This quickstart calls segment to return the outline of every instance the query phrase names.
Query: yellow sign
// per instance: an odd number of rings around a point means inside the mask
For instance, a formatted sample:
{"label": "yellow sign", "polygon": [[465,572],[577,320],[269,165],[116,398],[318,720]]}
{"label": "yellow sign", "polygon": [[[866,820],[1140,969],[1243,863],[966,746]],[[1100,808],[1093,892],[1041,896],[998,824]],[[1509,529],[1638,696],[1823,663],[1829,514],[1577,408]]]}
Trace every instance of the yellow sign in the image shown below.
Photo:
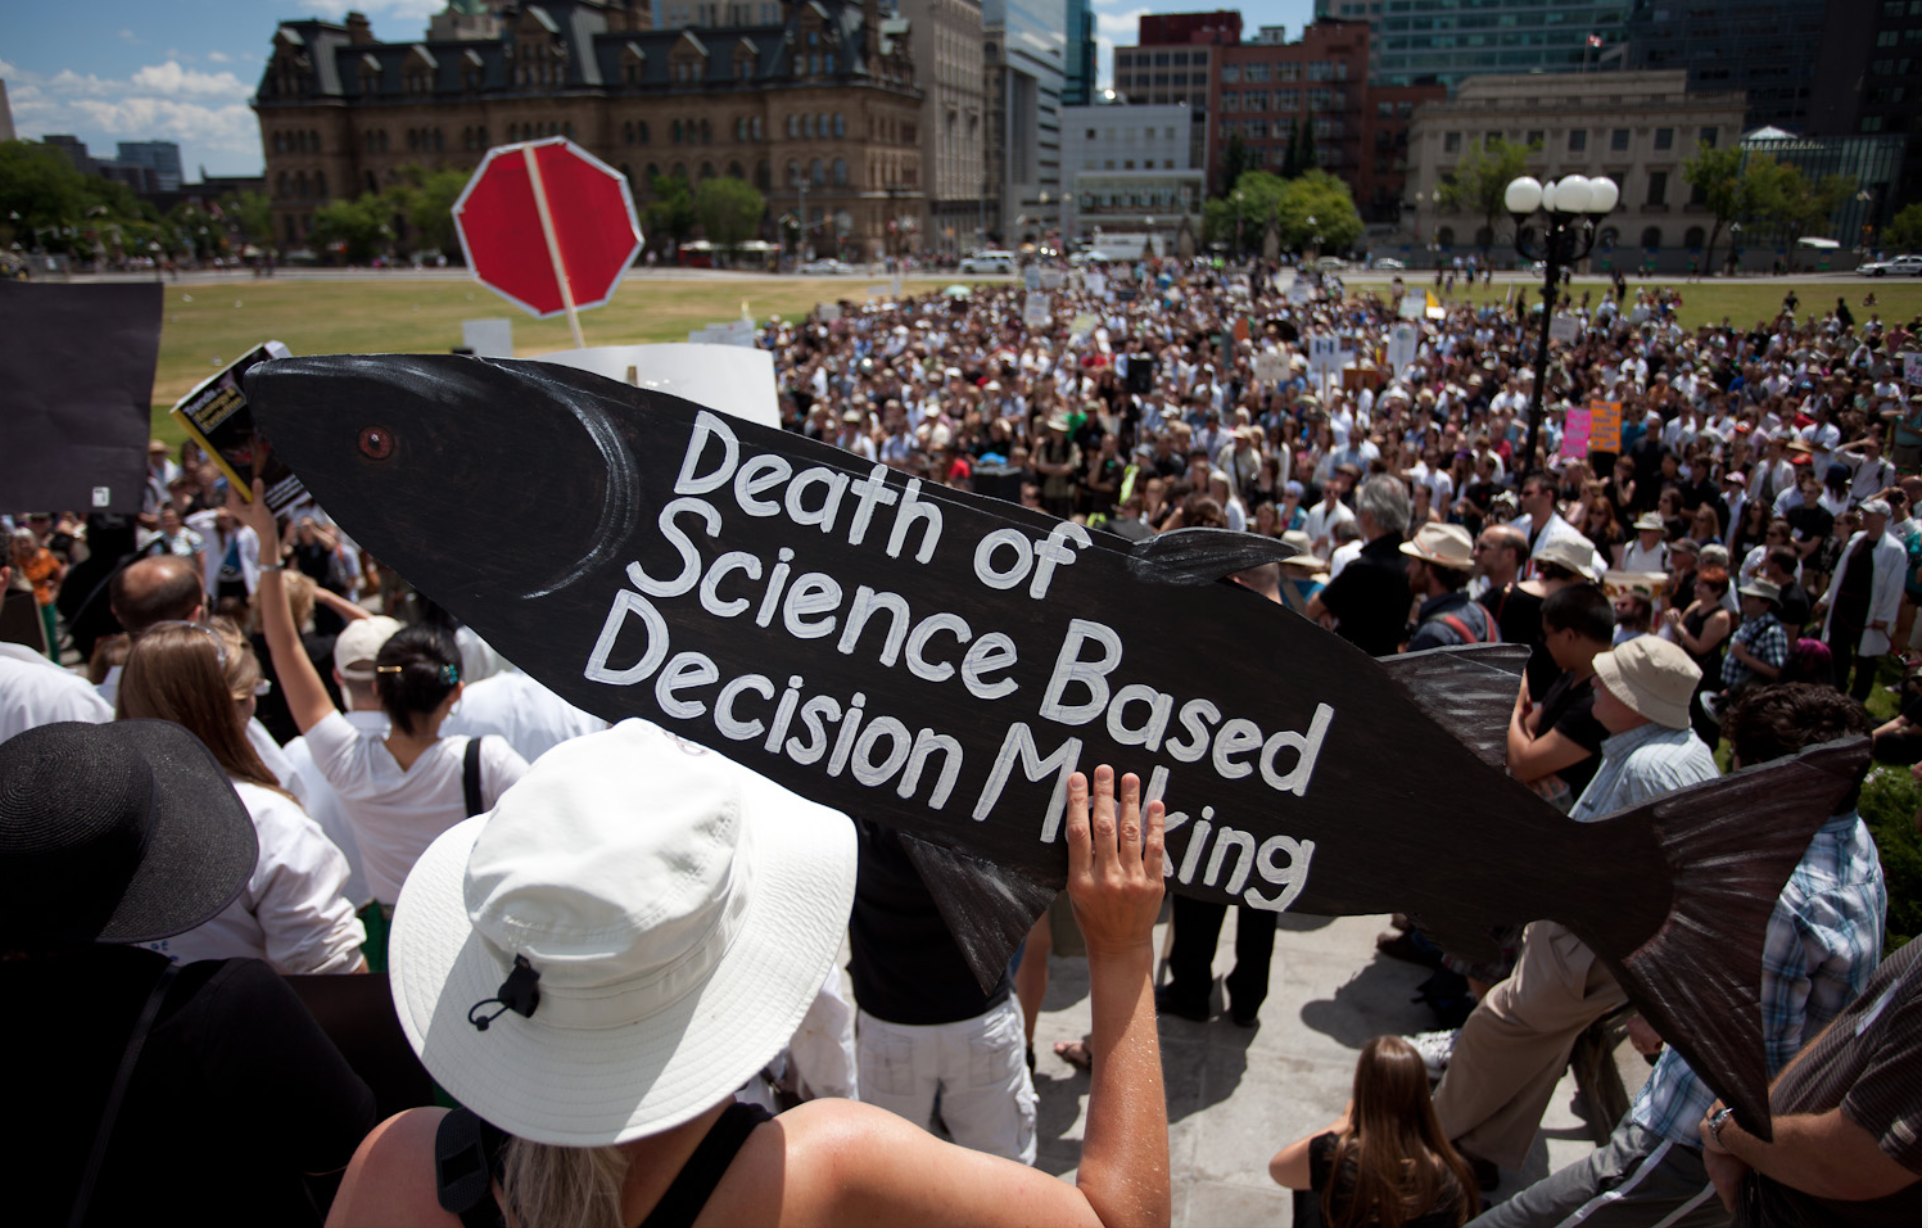
{"label": "yellow sign", "polygon": [[1617,453],[1621,451],[1622,402],[1597,400],[1589,401],[1590,425],[1589,446],[1591,450]]}

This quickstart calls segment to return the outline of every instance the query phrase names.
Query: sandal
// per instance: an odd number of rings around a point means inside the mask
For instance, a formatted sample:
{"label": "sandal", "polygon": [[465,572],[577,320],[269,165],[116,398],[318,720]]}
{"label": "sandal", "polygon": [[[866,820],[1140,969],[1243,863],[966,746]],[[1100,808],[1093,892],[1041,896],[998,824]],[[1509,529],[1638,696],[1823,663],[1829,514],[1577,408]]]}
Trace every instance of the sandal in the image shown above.
{"label": "sandal", "polygon": [[1073,1068],[1085,1073],[1090,1073],[1092,1069],[1092,1056],[1086,1042],[1082,1040],[1069,1042],[1057,1042],[1053,1047],[1055,1054]]}

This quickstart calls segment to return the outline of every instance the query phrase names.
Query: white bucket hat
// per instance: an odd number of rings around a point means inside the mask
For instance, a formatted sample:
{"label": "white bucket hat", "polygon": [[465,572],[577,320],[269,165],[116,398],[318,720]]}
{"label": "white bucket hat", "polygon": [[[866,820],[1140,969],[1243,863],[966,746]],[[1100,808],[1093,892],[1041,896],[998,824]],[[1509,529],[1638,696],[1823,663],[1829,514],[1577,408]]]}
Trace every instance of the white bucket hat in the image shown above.
{"label": "white bucket hat", "polygon": [[389,950],[393,996],[404,1031],[432,1076],[484,1120],[527,1140],[565,1146],[610,1145],[671,1129],[716,1105],[766,1064],[791,1037],[835,961],[856,886],[856,840],[850,820],[652,724],[633,719],[558,747],[540,759],[488,814],[462,822],[439,837],[419,859],[399,896]]}

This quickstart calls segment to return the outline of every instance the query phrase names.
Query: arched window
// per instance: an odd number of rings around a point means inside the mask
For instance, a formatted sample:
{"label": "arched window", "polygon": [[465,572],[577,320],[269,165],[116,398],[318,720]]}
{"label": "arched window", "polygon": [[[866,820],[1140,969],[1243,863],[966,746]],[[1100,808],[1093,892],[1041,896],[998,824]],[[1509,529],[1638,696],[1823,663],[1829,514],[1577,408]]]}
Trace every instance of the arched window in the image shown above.
{"label": "arched window", "polygon": [[308,199],[309,193],[308,179],[306,171],[297,172],[295,179],[295,194],[300,199]]}
{"label": "arched window", "polygon": [[846,133],[845,119],[842,113],[835,113],[833,120],[833,126],[834,136],[838,138],[843,138]]}
{"label": "arched window", "polygon": [[623,123],[622,138],[624,145],[630,145],[634,143],[634,127],[632,122],[626,121]]}
{"label": "arched window", "polygon": [[284,140],[282,132],[275,132],[272,137],[272,144],[273,152],[278,155],[284,152]]}
{"label": "arched window", "polygon": [[1454,230],[1450,227],[1439,227],[1437,238],[1438,247],[1449,248],[1453,246],[1455,239]]}
{"label": "arched window", "polygon": [[372,170],[364,171],[364,176],[365,190],[372,193],[379,191],[379,183],[375,174]]}
{"label": "arched window", "polygon": [[1684,244],[1689,251],[1700,252],[1705,247],[1706,233],[1703,228],[1697,226],[1689,228],[1685,235]]}
{"label": "arched window", "polygon": [[682,142],[683,134],[682,121],[678,120],[672,120],[670,132],[672,144],[677,144]]}
{"label": "arched window", "polygon": [[798,116],[794,113],[786,117],[786,136],[795,140],[798,136]]}
{"label": "arched window", "polygon": [[818,114],[816,122],[816,137],[821,138],[828,138],[831,134],[831,122],[829,114]]}
{"label": "arched window", "polygon": [[798,161],[793,159],[788,162],[786,182],[793,187],[800,181],[800,170]]}
{"label": "arched window", "polygon": [[419,137],[418,130],[414,129],[409,129],[406,134],[406,142],[408,150],[412,152],[418,149]]}
{"label": "arched window", "polygon": [[757,164],[755,175],[755,184],[758,189],[767,192],[771,189],[770,166],[767,161],[762,161]]}
{"label": "arched window", "polygon": [[761,116],[754,116],[751,121],[752,135],[753,139],[761,141],[764,136],[764,130]]}
{"label": "arched window", "polygon": [[712,143],[712,136],[711,121],[707,118],[703,118],[700,123],[701,143],[706,145]]}
{"label": "arched window", "polygon": [[743,168],[740,162],[733,161],[728,164],[727,173],[728,177],[739,180],[743,178]]}
{"label": "arched window", "polygon": [[848,181],[847,163],[843,158],[838,158],[833,161],[832,168],[832,181],[835,186],[846,186]]}
{"label": "arched window", "polygon": [[1661,244],[1661,229],[1652,225],[1642,230],[1640,241],[1641,248],[1651,250],[1658,249]]}
{"label": "arched window", "polygon": [[562,125],[562,135],[573,140],[573,121],[565,121]]}
{"label": "arched window", "polygon": [[316,197],[324,200],[328,198],[327,180],[324,172],[316,170],[314,180],[314,190]]}
{"label": "arched window", "polygon": [[660,176],[660,169],[658,165],[652,162],[646,165],[645,170],[646,183],[653,185],[654,180]]}
{"label": "arched window", "polygon": [[[290,178],[287,171],[283,170],[277,175],[275,196],[280,199],[286,199],[289,195],[289,184]],[[792,162],[793,176],[795,164]]]}
{"label": "arched window", "polygon": [[309,134],[309,152],[322,152],[321,139],[318,132],[311,130]]}
{"label": "arched window", "polygon": [[815,187],[822,187],[825,183],[824,164],[821,158],[812,158],[810,165],[810,184]]}
{"label": "arched window", "polygon": [[715,178],[715,172],[713,163],[706,161],[701,164],[699,175],[699,180],[705,180]]}

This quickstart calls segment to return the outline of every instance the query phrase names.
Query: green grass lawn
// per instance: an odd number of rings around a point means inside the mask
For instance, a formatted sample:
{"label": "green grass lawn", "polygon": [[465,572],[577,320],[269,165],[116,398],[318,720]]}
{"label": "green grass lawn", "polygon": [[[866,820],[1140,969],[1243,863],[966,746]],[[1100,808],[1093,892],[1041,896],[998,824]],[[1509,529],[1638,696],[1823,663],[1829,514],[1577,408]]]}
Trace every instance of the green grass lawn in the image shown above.
{"label": "green grass lawn", "polygon": [[[1865,323],[1873,311],[1878,311],[1884,321],[1905,323],[1922,314],[1924,285],[1918,280],[1870,279],[1807,283],[1720,279],[1690,283],[1684,278],[1645,278],[1629,282],[1628,303],[1639,289],[1666,286],[1678,290],[1684,300],[1679,314],[1683,324],[1689,328],[1726,321],[1743,330],[1778,313],[1790,283],[1799,295],[1799,313],[1803,317],[1834,311],[1837,298],[1845,298],[1857,323]],[[1498,282],[1491,287],[1480,286],[1469,292],[1463,287],[1443,303],[1506,301],[1508,286]],[[1576,302],[1590,290],[1596,307],[1608,283],[1577,277],[1571,289]],[[1410,290],[1431,289],[1431,274],[1413,273],[1406,282]],[[1514,284],[1514,292],[1530,294],[1529,305],[1538,304],[1538,287]],[[1865,308],[1861,304],[1871,290],[1877,297],[1877,308]]]}
{"label": "green grass lawn", "polygon": [[[194,385],[258,343],[280,339],[297,355],[391,352],[445,352],[461,344],[461,322],[467,318],[512,318],[517,353],[527,355],[567,348],[572,344],[566,318],[535,319],[484,287],[468,281],[382,280],[349,282],[290,281],[168,286],[154,398],[154,433],[174,446],[183,439],[166,410]],[[691,330],[737,318],[745,307],[759,321],[775,313],[797,318],[821,301],[862,300],[867,287],[888,280],[855,278],[721,282],[638,279],[625,283],[608,306],[580,313],[585,340],[590,346],[685,340]]]}

